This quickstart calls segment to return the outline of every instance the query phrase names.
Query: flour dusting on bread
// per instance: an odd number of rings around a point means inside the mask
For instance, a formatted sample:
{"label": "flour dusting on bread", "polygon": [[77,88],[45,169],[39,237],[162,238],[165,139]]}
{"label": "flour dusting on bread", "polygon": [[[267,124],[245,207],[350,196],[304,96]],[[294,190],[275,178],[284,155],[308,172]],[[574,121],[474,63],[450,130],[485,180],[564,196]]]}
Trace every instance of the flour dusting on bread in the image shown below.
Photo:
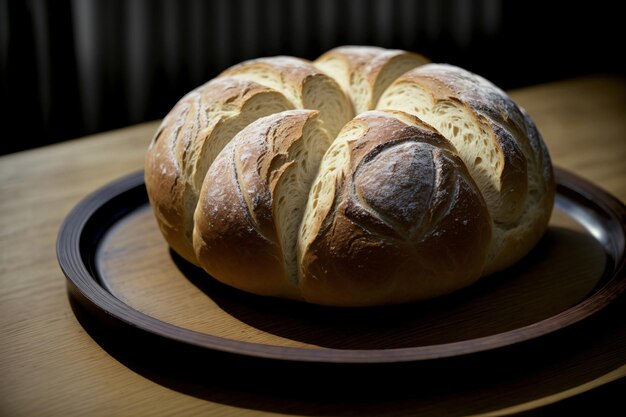
{"label": "flour dusting on bread", "polygon": [[170,246],[187,260],[198,265],[221,282],[252,293],[336,306],[371,306],[419,301],[453,292],[517,262],[533,248],[546,229],[554,201],[555,186],[549,152],[530,116],[497,87],[482,77],[452,65],[431,63],[420,54],[376,47],[346,46],[330,50],[313,62],[287,56],[253,59],[234,66],[182,98],[164,119],[148,149],[145,164],[145,185],[159,227]]}

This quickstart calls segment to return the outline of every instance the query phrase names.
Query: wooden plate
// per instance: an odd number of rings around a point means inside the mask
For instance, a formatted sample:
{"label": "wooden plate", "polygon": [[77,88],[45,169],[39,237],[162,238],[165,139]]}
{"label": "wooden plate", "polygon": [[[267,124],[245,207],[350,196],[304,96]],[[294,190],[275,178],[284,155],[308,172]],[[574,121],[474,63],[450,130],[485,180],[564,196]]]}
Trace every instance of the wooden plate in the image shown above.
{"label": "wooden plate", "polygon": [[176,345],[190,346],[203,352],[223,352],[241,357],[316,363],[375,364],[416,362],[455,357],[498,349],[538,338],[579,323],[610,305],[626,288],[625,258],[626,207],[615,198],[588,182],[557,168],[557,192],[556,207],[547,232],[537,247],[521,262],[504,272],[484,279],[468,289],[427,302],[395,307],[360,309],[329,308],[251,295],[226,287],[171,252],[161,236],[149,206],[141,171],[123,178],[95,192],[79,204],[68,216],[59,233],[57,244],[58,260],[67,278],[70,297],[88,312],[104,319],[110,329],[124,327]]}

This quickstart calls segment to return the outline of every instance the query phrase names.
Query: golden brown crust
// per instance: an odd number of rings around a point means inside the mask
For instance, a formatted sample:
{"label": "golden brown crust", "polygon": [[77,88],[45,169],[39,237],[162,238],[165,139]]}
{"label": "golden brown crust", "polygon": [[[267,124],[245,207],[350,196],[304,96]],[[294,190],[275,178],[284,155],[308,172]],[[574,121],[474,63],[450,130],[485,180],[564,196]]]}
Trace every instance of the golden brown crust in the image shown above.
{"label": "golden brown crust", "polygon": [[[460,68],[441,64],[428,64],[410,71],[400,77],[388,91],[388,95],[406,88],[416,86],[429,97],[420,101],[415,113],[420,117],[437,119],[436,112],[450,103],[450,107],[462,108],[466,123],[478,127],[473,130],[466,126],[475,143],[469,142],[471,147],[481,146],[475,133],[477,128],[481,132],[481,136],[490,142],[486,147],[495,151],[496,163],[486,169],[471,169],[472,161],[471,152],[466,152],[465,163],[476,177],[482,176],[478,181],[494,221],[494,234],[492,248],[484,273],[488,274],[504,269],[520,259],[533,247],[544,232],[551,214],[554,196],[554,183],[549,157],[538,131],[526,113],[521,109],[501,90],[481,77]],[[407,110],[398,99],[390,101],[400,108]],[[460,135],[464,134],[462,126]]]}
{"label": "golden brown crust", "polygon": [[503,249],[493,258],[487,264],[483,274],[488,275],[502,270],[512,265],[520,260],[533,249],[543,235],[548,225],[552,212],[555,196],[555,183],[552,165],[548,151],[542,138],[534,123],[526,112],[520,108],[524,123],[525,137],[527,137],[532,148],[532,152],[527,160],[529,164],[529,177],[532,181],[534,190],[530,195],[525,210],[517,224],[501,232],[503,235],[501,245]]}
{"label": "golden brown crust", "polygon": [[491,220],[481,195],[462,162],[450,144],[431,127],[421,124],[409,126],[389,114],[378,112],[368,112],[357,117],[352,123],[366,123],[365,135],[349,143],[349,168],[346,176],[338,177],[332,211],[302,256],[302,275],[300,286],[305,300],[320,304],[351,306],[394,304],[434,297],[469,285],[480,277],[491,239]]}
{"label": "golden brown crust", "polygon": [[305,124],[317,116],[319,112],[307,110],[294,110],[275,114],[259,120],[240,132],[221,153],[210,168],[203,186],[195,216],[194,243],[200,264],[205,270],[222,282],[253,293],[293,298],[299,298],[299,289],[290,281],[285,268],[284,254],[280,245],[274,209],[276,188],[279,180],[294,162],[289,151],[296,141],[301,140]]}
{"label": "golden brown crust", "polygon": [[[188,94],[180,101],[162,122],[147,152],[145,163],[145,180],[148,193],[159,226],[170,246],[178,253],[192,263],[197,263],[191,240],[193,228],[192,218],[204,173],[212,161],[206,160],[211,153],[213,158],[225,143],[215,143],[224,140],[217,138],[225,128],[242,128],[255,117],[267,115],[277,110],[282,110],[290,108],[288,101],[277,92],[269,88],[250,81],[227,78],[219,78],[209,82]],[[246,111],[254,102],[269,102],[273,104],[271,108],[262,108],[258,111]],[[219,148],[212,151],[206,148],[214,145]]]}
{"label": "golden brown crust", "polygon": [[341,46],[328,51],[314,61],[315,65],[335,77],[341,86],[352,99],[357,114],[374,108],[381,94],[395,79],[408,70],[430,62],[426,57],[412,52],[375,47],[355,46]]}
{"label": "golden brown crust", "polygon": [[[172,248],[189,261],[200,265],[218,280],[244,291],[337,306],[365,306],[402,303],[435,297],[465,287],[486,274],[502,270],[522,258],[538,241],[547,227],[554,200],[554,179],[548,151],[531,118],[504,93],[483,78],[449,65],[427,64],[427,58],[403,51],[351,46],[333,49],[313,62],[290,57],[263,58],[240,63],[184,97],[163,121],[146,155],[145,184],[159,227]],[[382,111],[368,111],[393,93],[397,99]],[[410,106],[427,106],[430,119]],[[328,136],[339,135],[332,145]],[[320,158],[330,144],[319,169]],[[361,114],[353,119],[355,107]]]}
{"label": "golden brown crust", "polygon": [[351,102],[347,95],[343,92],[338,83],[307,60],[285,56],[261,58],[246,61],[236,65],[224,71],[220,76],[234,77],[251,80],[267,86],[283,93],[292,103],[294,108],[319,110],[321,120],[326,124],[326,128],[333,137],[338,133],[342,126],[354,116],[354,110]]}
{"label": "golden brown crust", "polygon": [[[513,137],[508,129],[498,122],[506,123],[503,117],[493,118],[494,114],[499,116],[506,110],[515,111],[519,114],[516,106],[507,98],[499,94],[489,86],[481,86],[486,93],[481,94],[477,79],[465,79],[466,72],[457,72],[457,68],[446,65],[436,64],[429,64],[408,72],[401,77],[398,82],[414,83],[423,86],[432,96],[435,105],[440,102],[453,101],[467,108],[468,112],[479,126],[490,134],[492,142],[498,153],[497,157],[500,161],[499,178],[499,195],[497,212],[492,213],[495,221],[503,223],[516,222],[524,208],[520,201],[525,201],[528,187],[526,159],[521,149],[517,137]],[[489,108],[486,101],[491,101],[494,105]]]}
{"label": "golden brown crust", "polygon": [[278,57],[258,58],[242,62],[231,67],[222,72],[218,77],[230,77],[245,74],[249,74],[258,71],[266,73],[269,72],[276,74],[280,79],[283,85],[293,88],[296,97],[302,98],[301,92],[303,86],[307,79],[321,73],[308,61],[298,58],[286,56],[276,56]]}
{"label": "golden brown crust", "polygon": [[164,119],[153,139],[146,156],[144,172],[147,191],[158,225],[169,245],[179,254],[189,261],[195,263],[195,255],[189,241],[186,237],[185,211],[186,187],[179,181],[183,174],[180,160],[181,148],[185,148],[184,141],[180,134],[183,129],[191,132],[186,136],[196,135],[200,128],[195,122],[196,107],[201,93],[196,90],[185,96]]}

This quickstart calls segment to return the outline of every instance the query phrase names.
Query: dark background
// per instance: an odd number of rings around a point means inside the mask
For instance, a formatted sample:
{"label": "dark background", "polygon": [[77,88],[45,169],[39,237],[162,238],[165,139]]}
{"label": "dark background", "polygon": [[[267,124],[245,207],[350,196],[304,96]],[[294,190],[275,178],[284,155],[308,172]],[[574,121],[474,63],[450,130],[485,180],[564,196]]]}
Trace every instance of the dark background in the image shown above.
{"label": "dark background", "polygon": [[285,54],[313,59],[332,47],[347,44],[368,44],[420,52],[435,61],[456,64],[478,73],[507,89],[595,73],[616,73],[623,76],[624,25],[619,2],[598,1],[574,2],[482,0],[235,0],[0,0],[0,155],[162,117],[184,93],[210,79],[227,67],[242,60],[262,56]]}

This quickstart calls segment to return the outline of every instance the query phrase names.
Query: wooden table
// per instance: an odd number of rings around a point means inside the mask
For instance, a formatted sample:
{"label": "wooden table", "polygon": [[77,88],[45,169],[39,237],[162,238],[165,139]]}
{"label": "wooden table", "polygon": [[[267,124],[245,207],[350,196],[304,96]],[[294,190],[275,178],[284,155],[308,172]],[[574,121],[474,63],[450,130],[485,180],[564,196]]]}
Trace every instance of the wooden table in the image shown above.
{"label": "wooden table", "polygon": [[[272,398],[267,398],[261,411],[234,391],[209,399],[171,389],[126,367],[100,347],[81,327],[70,308],[66,291],[66,280],[57,263],[55,249],[55,241],[61,222],[73,206],[86,195],[112,180],[141,168],[147,145],[159,123],[152,122],[47,147],[0,157],[0,415],[196,415],[202,413],[219,416],[273,414]],[[531,113],[543,134],[550,150],[554,163],[594,182],[626,202],[626,79],[607,76],[594,76],[542,85],[511,92],[513,98]],[[573,396],[574,405],[582,393],[624,376],[626,372],[626,357],[621,357],[600,375],[589,368],[589,380],[562,391],[524,400],[498,411],[505,413],[527,410]],[[624,352],[625,337],[624,324],[617,324],[620,336],[611,340]],[[292,414],[316,414],[315,410],[287,409]],[[371,409],[392,412],[393,404]],[[581,359],[579,366],[593,367],[593,362]],[[483,402],[489,395],[475,395]],[[619,381],[605,385],[616,387]]]}

